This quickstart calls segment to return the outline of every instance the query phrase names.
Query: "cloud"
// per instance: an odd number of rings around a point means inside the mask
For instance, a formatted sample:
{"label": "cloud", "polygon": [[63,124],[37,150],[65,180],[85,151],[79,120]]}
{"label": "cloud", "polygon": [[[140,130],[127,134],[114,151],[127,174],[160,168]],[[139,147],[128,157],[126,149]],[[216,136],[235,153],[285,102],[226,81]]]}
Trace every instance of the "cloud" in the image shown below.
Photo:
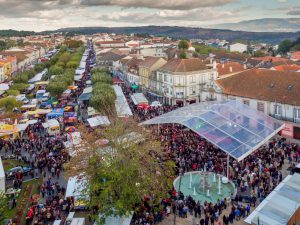
{"label": "cloud", "polygon": [[67,1],[71,1],[74,3],[72,4],[77,4],[89,6],[112,6],[129,7],[133,7],[135,8],[140,7],[147,8],[164,9],[179,10],[196,9],[194,8],[210,7],[219,6],[234,2],[237,0],[152,0],[154,1],[148,0],[72,0],[65,0]]}
{"label": "cloud", "polygon": [[220,11],[213,8],[204,8],[206,9],[198,8],[200,9],[184,10],[161,10],[157,12],[152,12],[148,13],[142,12],[130,12],[126,11],[111,13],[103,13],[100,15],[98,15],[98,19],[111,22],[116,21],[135,24],[162,25],[170,25],[193,26],[198,26],[212,23],[216,21],[221,22],[232,22],[232,20],[236,20],[240,16],[238,12],[226,11]]}
{"label": "cloud", "polygon": [[287,0],[278,0],[279,3],[287,3],[289,1]]}

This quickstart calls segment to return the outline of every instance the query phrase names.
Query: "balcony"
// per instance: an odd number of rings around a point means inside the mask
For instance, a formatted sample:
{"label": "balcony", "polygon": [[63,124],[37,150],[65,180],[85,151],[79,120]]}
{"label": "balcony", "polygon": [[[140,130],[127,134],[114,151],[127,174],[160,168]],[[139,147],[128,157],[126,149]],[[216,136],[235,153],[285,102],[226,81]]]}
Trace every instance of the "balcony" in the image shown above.
{"label": "balcony", "polygon": [[276,119],[289,122],[296,123],[300,124],[300,118],[294,118],[286,117],[282,115],[274,114],[270,114],[268,115]]}

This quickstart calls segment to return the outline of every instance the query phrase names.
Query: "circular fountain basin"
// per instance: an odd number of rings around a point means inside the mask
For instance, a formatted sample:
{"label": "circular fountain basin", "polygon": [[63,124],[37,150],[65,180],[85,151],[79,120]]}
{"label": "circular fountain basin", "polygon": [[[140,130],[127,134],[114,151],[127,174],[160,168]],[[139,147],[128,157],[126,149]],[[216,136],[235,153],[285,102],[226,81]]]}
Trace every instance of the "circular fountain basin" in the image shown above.
{"label": "circular fountain basin", "polygon": [[[180,177],[182,178],[178,177],[174,180],[173,184],[176,190],[179,191],[179,185],[180,187],[180,191],[186,196],[191,196],[196,202],[199,201],[203,205],[205,201],[214,204],[219,200],[226,198],[227,200],[230,199],[236,195],[236,189],[234,184],[226,177],[222,175],[209,172],[204,173],[203,171],[193,171],[184,174],[184,175]],[[208,181],[209,185],[206,185]],[[220,188],[218,187],[220,182]],[[192,180],[192,182],[189,181]],[[205,178],[205,183],[204,181]]]}

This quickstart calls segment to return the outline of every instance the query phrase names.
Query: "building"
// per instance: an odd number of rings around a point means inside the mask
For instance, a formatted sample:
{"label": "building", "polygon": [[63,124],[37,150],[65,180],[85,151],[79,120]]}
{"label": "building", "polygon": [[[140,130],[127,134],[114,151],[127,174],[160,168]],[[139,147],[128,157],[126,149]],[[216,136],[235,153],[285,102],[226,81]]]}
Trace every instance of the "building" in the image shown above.
{"label": "building", "polygon": [[229,45],[229,48],[230,52],[238,52],[242,53],[247,52],[248,48],[248,46],[244,44],[240,43],[237,43]]}
{"label": "building", "polygon": [[144,88],[149,89],[150,81],[150,76],[153,72],[154,71],[158,69],[167,63],[167,62],[165,59],[157,57],[146,57],[144,61],[139,65],[139,69],[140,83]]}
{"label": "building", "polygon": [[11,74],[12,78],[16,75],[18,71],[17,58],[16,56],[10,55],[11,56],[6,56],[6,59],[11,62],[12,70],[11,69],[12,76]]}
{"label": "building", "polygon": [[300,72],[280,71],[265,69],[250,69],[234,75],[222,78],[216,80],[216,88],[213,94],[217,100],[231,99],[235,99],[239,100],[253,108],[266,114],[281,120],[285,121],[286,126],[281,135],[283,135],[300,140]]}
{"label": "building", "polygon": [[123,67],[123,71],[125,74],[125,81],[130,84],[140,84],[139,67],[139,66],[144,60],[144,58],[140,58],[134,57],[133,58],[129,60],[125,63]]}
{"label": "building", "polygon": [[122,47],[126,47],[125,42],[120,40],[114,40],[112,41],[99,41],[95,43],[96,46],[108,48],[108,47],[111,48]]}
{"label": "building", "polygon": [[112,69],[113,63],[115,61],[119,60],[124,57],[124,55],[120,55],[116,53],[109,51],[110,52],[106,52],[102,54],[97,55],[97,65],[100,66],[108,67],[108,68]]}
{"label": "building", "polygon": [[243,65],[237,62],[225,62],[217,65],[218,76],[224,76],[234,74],[243,71],[247,69],[246,64]]}
{"label": "building", "polygon": [[5,80],[4,67],[3,65],[0,65],[0,82],[4,82]]}
{"label": "building", "polygon": [[11,80],[12,78],[12,64],[11,60],[6,59],[8,58],[3,57],[1,58],[0,59],[0,65],[3,66],[4,74],[4,80],[7,81]]}
{"label": "building", "polygon": [[157,70],[156,77],[156,91],[159,95],[163,96],[163,103],[174,105],[174,104],[183,105],[190,103],[198,102],[203,100],[201,95],[201,89],[208,88],[212,85],[217,76],[216,64],[215,62],[213,68],[209,68],[201,59],[192,58],[190,59],[172,59],[167,62],[164,66]]}

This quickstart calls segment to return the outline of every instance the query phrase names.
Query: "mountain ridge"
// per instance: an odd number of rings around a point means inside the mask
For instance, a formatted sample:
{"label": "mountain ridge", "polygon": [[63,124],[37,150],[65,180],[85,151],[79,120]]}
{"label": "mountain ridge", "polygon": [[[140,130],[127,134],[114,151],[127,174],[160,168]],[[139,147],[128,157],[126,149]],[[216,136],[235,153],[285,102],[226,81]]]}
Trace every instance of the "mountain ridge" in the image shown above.
{"label": "mountain ridge", "polygon": [[76,27],[62,28],[55,31],[58,32],[67,32],[84,34],[105,33],[127,34],[136,33],[146,33],[151,35],[162,36],[168,36],[174,38],[201,39],[225,39],[231,41],[239,40],[252,41],[257,41],[273,43],[278,43],[283,40],[286,39],[294,40],[300,37],[300,32],[258,32],[236,31],[226,29],[206,28],[187,27],[175,26],[140,26],[136,27]]}

